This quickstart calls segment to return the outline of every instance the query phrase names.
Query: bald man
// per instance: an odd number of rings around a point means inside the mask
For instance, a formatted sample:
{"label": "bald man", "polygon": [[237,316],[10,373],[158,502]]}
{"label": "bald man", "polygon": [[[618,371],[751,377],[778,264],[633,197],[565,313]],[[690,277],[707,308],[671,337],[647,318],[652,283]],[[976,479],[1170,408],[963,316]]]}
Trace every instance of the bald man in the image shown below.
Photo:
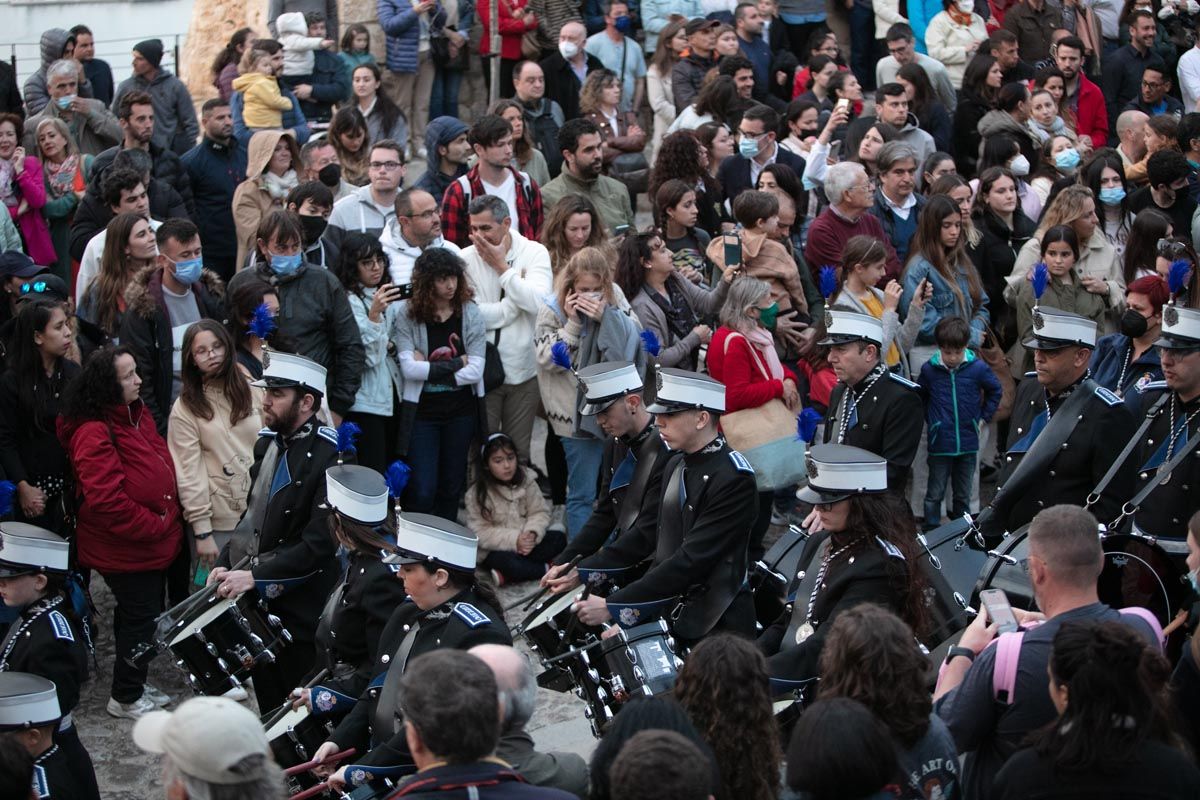
{"label": "bald man", "polygon": [[545,97],[558,103],[563,111],[565,119],[569,120],[580,116],[579,99],[582,84],[587,74],[597,69],[602,69],[603,65],[597,57],[586,52],[584,48],[587,37],[586,29],[581,22],[571,21],[564,24],[559,32],[558,51],[540,61],[545,77]]}
{"label": "bald man", "polygon": [[582,799],[587,797],[589,780],[587,763],[578,754],[557,752],[539,753],[534,748],[534,741],[524,729],[535,709],[538,689],[535,677],[525,656],[509,646],[484,644],[473,647],[468,652],[485,662],[494,674],[498,688],[502,719],[501,737],[495,755],[515,768],[530,784],[560,789],[571,793]]}
{"label": "bald man", "polygon": [[1135,176],[1130,175],[1131,168],[1143,160],[1147,151],[1144,136],[1149,117],[1146,113],[1136,110],[1126,110],[1119,115],[1116,122],[1116,131],[1119,141],[1116,149],[1120,156],[1124,165],[1127,179],[1144,185],[1147,181],[1145,167],[1143,163]]}

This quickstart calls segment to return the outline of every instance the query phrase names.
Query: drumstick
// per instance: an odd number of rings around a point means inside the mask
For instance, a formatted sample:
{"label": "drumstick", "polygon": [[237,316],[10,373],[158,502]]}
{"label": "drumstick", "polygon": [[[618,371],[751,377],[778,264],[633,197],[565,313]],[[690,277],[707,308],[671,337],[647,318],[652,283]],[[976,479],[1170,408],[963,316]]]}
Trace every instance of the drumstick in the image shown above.
{"label": "drumstick", "polygon": [[[185,612],[189,610],[195,605],[208,600],[220,585],[220,581],[215,581],[171,608],[166,610],[155,619],[156,623],[169,616],[173,618],[179,612]],[[250,556],[246,556],[235,565],[231,567],[229,571],[240,570],[250,562]]]}
{"label": "drumstick", "polygon": [[[348,748],[348,749],[329,755],[322,759],[314,759],[309,761],[286,769],[285,776],[292,776],[309,770],[315,767],[349,758],[357,753],[356,748]],[[295,795],[293,799],[302,795]]]}
{"label": "drumstick", "polygon": [[[505,607],[505,611],[511,610],[519,605],[523,605],[522,611],[528,611],[533,605],[550,591],[551,587],[547,586],[540,589],[527,596],[516,601],[510,605]],[[567,568],[564,572],[568,573],[577,566],[582,559],[582,555],[577,555],[566,564]]]}
{"label": "drumstick", "polygon": [[[276,724],[292,707],[292,699],[287,699],[283,704],[264,715],[263,719],[266,720],[263,724],[264,730],[268,730]],[[322,668],[306,685],[300,688],[310,689],[314,687],[328,675],[330,671],[326,668]]]}
{"label": "drumstick", "polygon": [[601,639],[597,639],[577,648],[573,648],[564,653],[554,657],[542,660],[542,666],[548,666],[557,663],[591,649],[601,644],[607,640]]}

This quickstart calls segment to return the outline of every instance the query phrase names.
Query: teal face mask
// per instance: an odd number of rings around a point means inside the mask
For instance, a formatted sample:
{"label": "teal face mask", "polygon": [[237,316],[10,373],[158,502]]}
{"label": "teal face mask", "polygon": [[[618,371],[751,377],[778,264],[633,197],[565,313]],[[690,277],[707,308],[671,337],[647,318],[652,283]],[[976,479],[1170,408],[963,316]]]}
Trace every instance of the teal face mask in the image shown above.
{"label": "teal face mask", "polygon": [[174,266],[176,279],[181,283],[187,285],[191,285],[199,280],[202,272],[203,262],[201,258],[173,262]]}
{"label": "teal face mask", "polygon": [[285,255],[270,253],[270,265],[272,270],[279,276],[284,277],[294,274],[300,267],[302,258],[301,254]]}
{"label": "teal face mask", "polygon": [[775,301],[772,305],[766,308],[760,309],[759,322],[768,330],[774,330],[779,312],[779,305]]}
{"label": "teal face mask", "polygon": [[75,98],[75,95],[68,95],[56,99],[55,102],[58,107],[63,110],[69,109]]}

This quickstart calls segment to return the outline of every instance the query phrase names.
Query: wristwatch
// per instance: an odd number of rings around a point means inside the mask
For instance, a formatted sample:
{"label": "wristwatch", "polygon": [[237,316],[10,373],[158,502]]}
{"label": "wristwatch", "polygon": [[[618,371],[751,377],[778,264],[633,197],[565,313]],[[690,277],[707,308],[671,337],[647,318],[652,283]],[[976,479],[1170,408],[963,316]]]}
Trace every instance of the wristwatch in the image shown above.
{"label": "wristwatch", "polygon": [[945,663],[948,664],[956,657],[966,657],[968,661],[973,662],[976,656],[975,652],[969,648],[958,646],[952,646],[947,652]]}
{"label": "wristwatch", "polygon": [[202,541],[207,539],[212,536],[212,531],[205,533],[193,533],[194,540],[198,541]]}

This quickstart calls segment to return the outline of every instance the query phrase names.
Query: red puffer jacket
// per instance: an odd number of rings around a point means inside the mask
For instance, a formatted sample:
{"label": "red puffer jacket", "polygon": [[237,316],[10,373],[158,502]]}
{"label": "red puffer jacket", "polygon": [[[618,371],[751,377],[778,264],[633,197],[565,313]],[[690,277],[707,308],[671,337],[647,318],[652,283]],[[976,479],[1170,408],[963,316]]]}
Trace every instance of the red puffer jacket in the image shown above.
{"label": "red puffer jacket", "polygon": [[105,420],[79,420],[58,418],[58,436],[69,456],[76,476],[79,508],[76,532],[80,565],[104,572],[122,573],[165,569],[179,553],[183,541],[180,504],[177,496],[174,466],[166,443],[157,432],[153,418],[140,399],[131,404],[111,408]]}

